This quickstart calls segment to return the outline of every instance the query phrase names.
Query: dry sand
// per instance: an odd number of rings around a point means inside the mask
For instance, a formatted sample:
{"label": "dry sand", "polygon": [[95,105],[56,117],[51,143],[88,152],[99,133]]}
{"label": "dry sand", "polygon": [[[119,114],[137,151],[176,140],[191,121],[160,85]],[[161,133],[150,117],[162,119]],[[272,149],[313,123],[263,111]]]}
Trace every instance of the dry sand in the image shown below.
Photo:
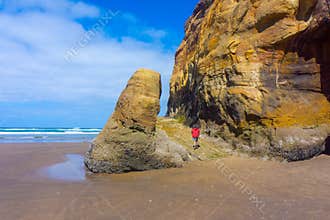
{"label": "dry sand", "polygon": [[[330,213],[330,157],[323,155],[308,161],[292,163],[283,163],[244,158],[231,157],[219,162],[195,162],[187,165],[181,169],[173,169],[115,175],[96,175],[86,174],[86,179],[81,178],[81,172],[77,171],[77,181],[54,179],[47,175],[47,168],[66,161],[66,154],[83,154],[88,148],[88,144],[4,144],[0,145],[0,220],[29,219],[33,220],[58,219],[158,219],[251,219],[329,219]],[[65,162],[69,170],[79,169],[82,164],[75,165]]]}

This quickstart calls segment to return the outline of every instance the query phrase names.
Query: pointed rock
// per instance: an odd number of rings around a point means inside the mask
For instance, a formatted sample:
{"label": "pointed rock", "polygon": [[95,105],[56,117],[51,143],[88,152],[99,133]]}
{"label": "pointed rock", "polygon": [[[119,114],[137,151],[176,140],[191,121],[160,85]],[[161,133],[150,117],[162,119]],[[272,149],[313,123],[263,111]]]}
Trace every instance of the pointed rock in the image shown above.
{"label": "pointed rock", "polygon": [[159,73],[145,69],[139,69],[129,80],[127,86],[120,96],[116,106],[115,111],[108,121],[104,128],[91,145],[90,150],[86,153],[85,162],[86,166],[93,172],[98,173],[119,173],[131,171],[138,171],[181,166],[183,161],[187,159],[187,152],[183,149],[174,145],[170,146],[164,146],[169,143],[162,143],[161,136],[156,134],[156,130],[157,116],[160,110],[161,78]]}

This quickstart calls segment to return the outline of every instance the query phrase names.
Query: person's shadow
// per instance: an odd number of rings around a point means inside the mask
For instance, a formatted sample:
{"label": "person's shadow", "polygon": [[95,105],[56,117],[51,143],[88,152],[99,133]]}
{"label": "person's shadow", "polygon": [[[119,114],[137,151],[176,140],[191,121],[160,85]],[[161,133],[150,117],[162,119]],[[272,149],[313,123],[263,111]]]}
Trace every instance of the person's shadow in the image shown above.
{"label": "person's shadow", "polygon": [[194,145],[193,148],[194,150],[198,150],[200,147],[200,145],[198,144],[196,145]]}

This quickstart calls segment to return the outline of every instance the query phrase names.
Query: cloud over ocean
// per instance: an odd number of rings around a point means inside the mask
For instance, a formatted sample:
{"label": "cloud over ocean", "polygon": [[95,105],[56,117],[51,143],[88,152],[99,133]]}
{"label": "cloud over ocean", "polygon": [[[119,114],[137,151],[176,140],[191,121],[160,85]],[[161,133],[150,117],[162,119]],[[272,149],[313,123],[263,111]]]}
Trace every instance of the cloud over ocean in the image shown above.
{"label": "cloud over ocean", "polygon": [[[83,122],[77,126],[100,127],[111,113],[117,98],[124,87],[129,77],[140,67],[151,68],[161,73],[163,78],[162,115],[166,110],[166,103],[168,96],[168,85],[174,61],[174,53],[180,39],[176,41],[177,35],[168,30],[152,27],[131,12],[121,9],[101,6],[96,3],[68,0],[2,0],[0,4],[0,64],[1,68],[0,93],[0,106],[3,112],[0,118],[0,126],[28,126],[32,121],[37,126],[46,126],[45,122],[39,123],[38,117],[51,118],[49,124],[57,126],[75,126],[78,121]],[[109,19],[105,25],[99,25],[98,29],[93,29],[110,10],[114,13],[113,18]],[[77,46],[87,33],[93,31],[83,46]],[[67,60],[67,53],[74,48],[76,53]]]}

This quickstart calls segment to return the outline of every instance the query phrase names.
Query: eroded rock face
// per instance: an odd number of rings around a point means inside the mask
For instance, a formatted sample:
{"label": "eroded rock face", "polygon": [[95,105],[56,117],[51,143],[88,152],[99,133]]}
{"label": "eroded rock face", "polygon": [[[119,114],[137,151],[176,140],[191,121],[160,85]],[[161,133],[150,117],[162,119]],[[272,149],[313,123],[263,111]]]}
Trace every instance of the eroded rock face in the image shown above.
{"label": "eroded rock face", "polygon": [[158,114],[160,110],[159,100],[161,95],[161,81],[160,74],[150,70],[144,69],[140,69],[131,77],[127,84],[127,86],[120,96],[116,106],[115,111],[106,126],[96,140],[102,140],[107,138],[112,131],[112,128],[117,127],[140,131],[147,134],[150,134],[154,132]]}
{"label": "eroded rock face", "polygon": [[212,136],[220,136],[235,146],[252,152],[284,157],[289,160],[298,160],[310,157],[323,151],[325,141],[330,133],[330,28],[330,0],[244,0],[240,1],[230,0],[202,0],[197,6],[192,16],[187,22],[185,27],[186,35],[176,54],[176,62],[171,80],[171,91],[168,107],[168,115],[173,116],[185,116],[188,124],[199,118],[205,122],[205,127]]}
{"label": "eroded rock face", "polygon": [[166,140],[163,134],[156,134],[156,128],[157,116],[160,109],[159,101],[161,93],[161,79],[159,73],[145,69],[139,69],[131,78],[128,83],[126,88],[122,93],[116,105],[115,111],[100,134],[97,137],[86,154],[85,161],[86,166],[93,172],[98,173],[119,173],[131,171],[136,171],[181,166],[184,160],[189,160],[188,154],[185,150]]}

